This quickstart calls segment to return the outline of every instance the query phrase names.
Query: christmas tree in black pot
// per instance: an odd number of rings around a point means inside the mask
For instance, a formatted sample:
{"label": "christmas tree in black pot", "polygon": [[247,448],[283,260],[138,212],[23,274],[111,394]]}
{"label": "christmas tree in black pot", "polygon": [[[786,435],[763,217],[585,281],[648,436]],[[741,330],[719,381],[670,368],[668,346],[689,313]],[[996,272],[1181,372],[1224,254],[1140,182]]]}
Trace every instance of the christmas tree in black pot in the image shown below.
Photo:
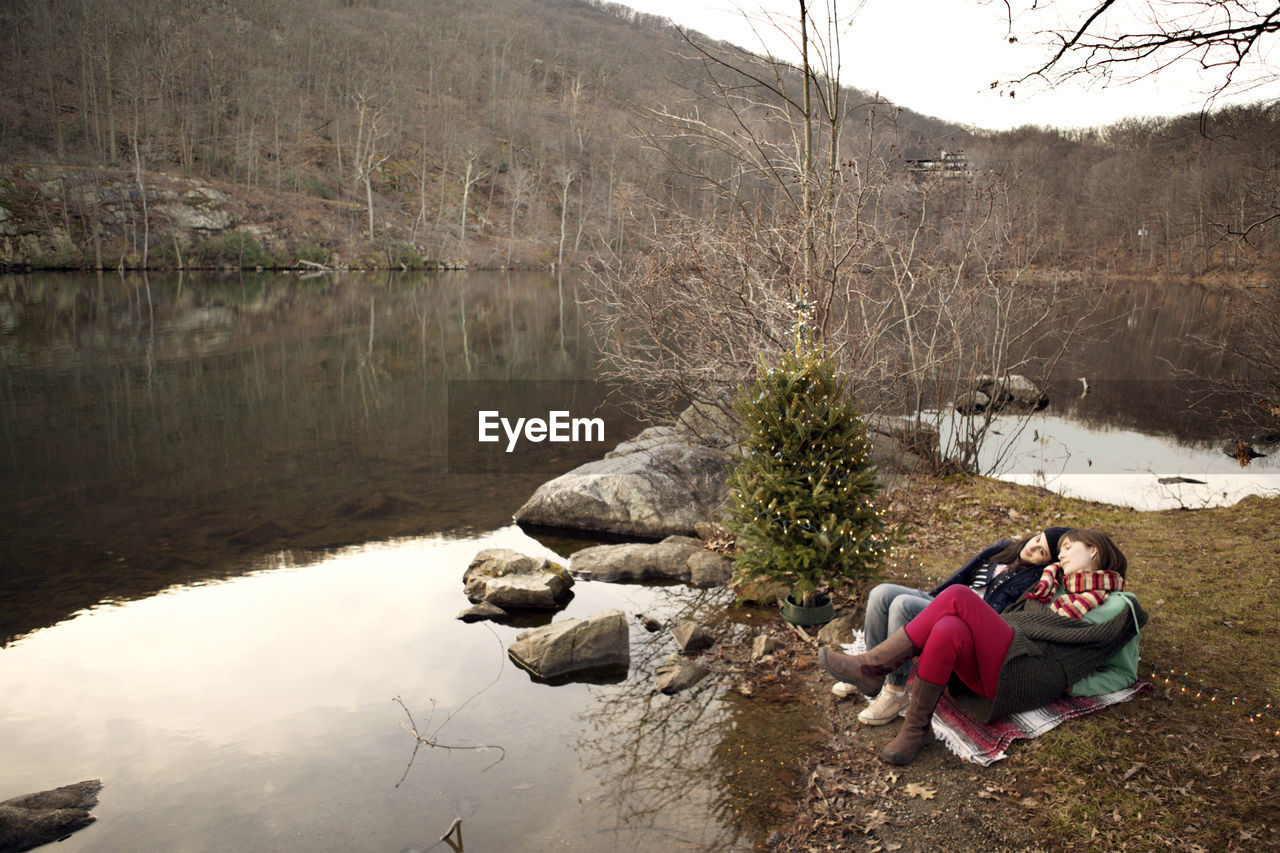
{"label": "christmas tree in black pot", "polygon": [[799,303],[793,347],[771,365],[761,359],[755,383],[741,388],[734,405],[743,422],[740,457],[729,479],[731,490],[726,525],[736,540],[735,569],[741,580],[775,580],[791,586],[790,602],[783,605],[783,615],[799,624],[816,624],[831,619],[830,604],[823,593],[836,578],[859,579],[874,576],[888,547],[882,517],[873,500],[880,490],[871,459],[871,446],[864,420],[834,358],[811,334],[805,306]]}

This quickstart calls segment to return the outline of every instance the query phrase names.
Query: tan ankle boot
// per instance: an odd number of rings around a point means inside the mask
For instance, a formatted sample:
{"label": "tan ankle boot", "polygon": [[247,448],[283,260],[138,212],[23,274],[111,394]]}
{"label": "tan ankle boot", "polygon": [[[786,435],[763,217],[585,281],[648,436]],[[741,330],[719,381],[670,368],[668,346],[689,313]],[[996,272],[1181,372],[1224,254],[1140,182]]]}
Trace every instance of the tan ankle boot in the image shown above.
{"label": "tan ankle boot", "polygon": [[910,691],[911,698],[900,733],[882,750],[881,756],[884,761],[897,765],[905,765],[911,763],[922,748],[935,740],[931,723],[934,711],[946,685],[932,683],[917,677]]}
{"label": "tan ankle boot", "polygon": [[826,670],[839,680],[855,684],[864,695],[871,696],[879,692],[886,676],[918,654],[920,650],[914,645],[903,629],[899,629],[873,649],[861,655],[849,655],[822,648],[819,652],[819,661]]}

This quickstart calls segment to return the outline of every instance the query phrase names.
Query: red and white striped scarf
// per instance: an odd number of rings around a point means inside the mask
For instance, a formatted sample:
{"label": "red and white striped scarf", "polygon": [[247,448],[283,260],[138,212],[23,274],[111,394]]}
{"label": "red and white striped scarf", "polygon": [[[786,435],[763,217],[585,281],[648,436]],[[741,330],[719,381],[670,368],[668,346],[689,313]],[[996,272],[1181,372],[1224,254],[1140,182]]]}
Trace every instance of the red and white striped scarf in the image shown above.
{"label": "red and white striped scarf", "polygon": [[[1055,563],[1045,567],[1039,582],[1026,593],[1027,598],[1049,603],[1054,612],[1073,619],[1081,619],[1090,610],[1100,605],[1107,599],[1109,591],[1124,589],[1124,579],[1118,573],[1108,570],[1101,571],[1064,573],[1060,565]],[[1063,595],[1055,599],[1055,593],[1060,585],[1066,590]]]}

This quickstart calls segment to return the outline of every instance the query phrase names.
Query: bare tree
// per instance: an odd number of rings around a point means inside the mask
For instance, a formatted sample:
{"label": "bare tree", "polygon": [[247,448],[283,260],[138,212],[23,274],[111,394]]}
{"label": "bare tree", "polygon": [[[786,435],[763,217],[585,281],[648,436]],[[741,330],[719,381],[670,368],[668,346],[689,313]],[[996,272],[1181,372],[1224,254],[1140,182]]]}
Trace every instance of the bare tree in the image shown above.
{"label": "bare tree", "polygon": [[479,146],[473,145],[466,150],[464,157],[464,169],[462,177],[463,190],[461,218],[459,234],[459,240],[460,248],[465,246],[467,223],[468,208],[471,190],[477,183],[490,175],[490,171],[480,163],[483,152]]}
{"label": "bare tree", "polygon": [[535,185],[535,177],[529,169],[520,164],[516,164],[508,170],[507,176],[508,194],[510,198],[510,218],[508,230],[508,240],[507,263],[511,263],[519,213],[527,197],[532,191]]}
{"label": "bare tree", "polygon": [[1207,390],[1201,406],[1217,417],[1224,434],[1231,438],[1223,450],[1238,459],[1243,468],[1258,455],[1273,455],[1280,446],[1280,290],[1273,287],[1241,288],[1230,295],[1221,328],[1195,336],[1194,343],[1205,356],[1203,368],[1178,373],[1200,382]]}
{"label": "bare tree", "polygon": [[[1174,65],[1191,65],[1203,70],[1212,97],[1229,92],[1244,91],[1276,80],[1278,75],[1270,54],[1280,29],[1280,3],[1245,0],[1156,0],[1152,2],[1119,2],[1115,0],[1094,0],[1067,23],[1056,23],[1046,33],[1056,45],[1047,61],[1018,82],[1035,77],[1061,79],[1078,75],[1131,79],[1154,75]],[[1014,41],[1014,5],[1025,6],[1031,13],[1048,13],[1054,4],[1013,4],[1005,0],[1009,13],[1010,39]],[[1039,21],[1038,14],[1027,15],[1028,22]]]}
{"label": "bare tree", "polygon": [[1000,380],[1017,369],[1045,378],[1062,347],[1051,306],[1061,294],[1056,286],[1028,274],[1038,238],[1026,232],[1003,180],[912,176],[903,169],[895,137],[896,110],[874,98],[849,111],[845,95],[825,69],[839,68],[838,41],[820,33],[835,31],[806,22],[798,30],[805,68],[688,40],[709,81],[681,107],[654,111],[650,145],[673,175],[703,183],[717,200],[709,216],[670,215],[640,260],[607,259],[591,290],[608,375],[655,394],[641,403],[652,418],[688,399],[723,405],[723,388],[740,385],[768,357],[789,345],[798,305],[813,307],[815,332],[838,357],[867,410],[907,418],[894,423],[917,444],[931,442],[936,463],[939,437],[954,450],[952,464],[978,469],[978,449],[991,430],[989,409],[955,417],[950,408],[985,372]]}
{"label": "bare tree", "polygon": [[567,231],[567,220],[569,205],[569,195],[570,187],[579,177],[577,166],[570,164],[555,167],[553,182],[561,187],[560,200],[560,232],[557,259],[557,269],[562,271],[564,260],[564,250]]}
{"label": "bare tree", "polygon": [[353,105],[356,111],[357,131],[353,155],[354,180],[364,189],[367,211],[368,239],[374,240],[374,211],[372,181],[374,173],[392,156],[382,147],[389,133],[385,125],[384,114],[386,110],[386,103],[376,103],[366,92],[360,91],[353,96]]}

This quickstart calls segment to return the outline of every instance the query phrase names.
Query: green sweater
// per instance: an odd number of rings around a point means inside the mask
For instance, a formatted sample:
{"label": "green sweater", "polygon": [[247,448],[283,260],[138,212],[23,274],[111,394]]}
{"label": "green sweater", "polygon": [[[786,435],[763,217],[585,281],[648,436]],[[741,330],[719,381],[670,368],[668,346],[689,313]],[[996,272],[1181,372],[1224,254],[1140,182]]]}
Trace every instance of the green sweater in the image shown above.
{"label": "green sweater", "polygon": [[[1001,668],[995,699],[990,701],[963,687],[954,676],[951,681],[952,692],[968,714],[984,723],[1015,713],[1040,707],[1066,695],[1073,684],[1106,664],[1146,623],[1147,615],[1135,597],[1114,594],[1101,606],[1093,610],[1081,621],[1056,614],[1044,603],[1024,598],[1007,608],[1001,615],[1014,629],[1014,637]],[[1134,604],[1132,614],[1125,600],[1126,596]]]}

